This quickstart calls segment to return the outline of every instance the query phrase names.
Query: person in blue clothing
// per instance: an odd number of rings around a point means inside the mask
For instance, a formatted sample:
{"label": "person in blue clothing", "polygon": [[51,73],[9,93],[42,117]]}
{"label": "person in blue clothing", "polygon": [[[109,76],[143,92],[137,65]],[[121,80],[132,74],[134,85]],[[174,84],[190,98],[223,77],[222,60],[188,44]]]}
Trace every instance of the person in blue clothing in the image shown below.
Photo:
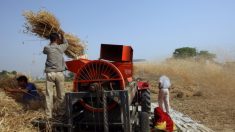
{"label": "person in blue clothing", "polygon": [[22,75],[17,78],[18,85],[21,89],[19,90],[23,92],[23,100],[26,104],[27,103],[31,101],[36,101],[40,100],[40,95],[39,95],[37,90],[35,84],[34,84],[30,82],[28,82],[28,78],[24,75]]}
{"label": "person in blue clothing", "polygon": [[40,100],[40,95],[39,95],[35,85],[32,83],[28,82],[28,78],[24,75],[19,76],[17,79],[16,79],[18,83],[18,86],[20,87],[16,88],[5,88],[4,87],[5,91],[12,93],[12,94],[17,93],[23,93],[23,97],[22,98],[23,102],[28,103],[31,101],[36,101]]}

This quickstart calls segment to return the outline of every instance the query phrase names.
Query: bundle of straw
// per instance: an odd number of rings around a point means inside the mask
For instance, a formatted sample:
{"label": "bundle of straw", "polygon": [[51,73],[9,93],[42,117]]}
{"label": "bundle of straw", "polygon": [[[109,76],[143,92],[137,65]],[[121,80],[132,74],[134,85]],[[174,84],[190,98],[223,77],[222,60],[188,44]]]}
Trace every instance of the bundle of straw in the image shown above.
{"label": "bundle of straw", "polygon": [[71,34],[67,33],[66,33],[60,28],[60,24],[59,22],[54,15],[49,12],[44,10],[40,10],[39,12],[35,13],[31,11],[27,11],[23,13],[24,18],[25,16],[26,21],[24,25],[25,28],[24,33],[28,33],[39,37],[42,38],[49,39],[49,37],[50,33],[55,32],[61,34],[63,34],[68,41],[69,45],[69,46],[65,53],[69,58],[77,59],[80,56],[84,54],[85,44],[77,37]]}
{"label": "bundle of straw", "polygon": [[[5,90],[6,89],[10,89],[8,88],[13,89],[19,88],[18,87],[18,85],[15,77],[6,75],[4,76],[0,76],[0,92],[4,92]],[[12,94],[8,94],[17,101],[21,101],[22,99],[22,94],[16,93]]]}
{"label": "bundle of straw", "polygon": [[15,78],[16,77],[8,76],[0,76],[0,89],[7,88],[17,88],[17,82]]}
{"label": "bundle of straw", "polygon": [[45,118],[44,111],[41,109],[37,111],[31,110],[25,111],[24,106],[16,102],[15,101],[14,99],[8,96],[3,92],[0,92],[0,131],[3,132],[12,132],[16,131],[21,132],[36,132],[38,131],[37,128],[33,127],[32,123],[31,125],[31,121],[32,121],[39,118]]}

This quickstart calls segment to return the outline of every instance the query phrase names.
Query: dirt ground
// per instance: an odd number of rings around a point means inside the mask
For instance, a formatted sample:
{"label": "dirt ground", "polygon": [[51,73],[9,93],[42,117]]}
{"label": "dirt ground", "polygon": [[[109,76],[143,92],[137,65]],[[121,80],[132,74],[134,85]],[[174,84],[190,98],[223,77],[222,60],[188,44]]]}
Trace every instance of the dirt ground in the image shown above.
{"label": "dirt ground", "polygon": [[[179,98],[175,97],[171,97],[170,103],[173,109],[182,112],[182,113],[187,115],[193,119],[215,131],[227,131],[231,132],[235,131],[235,102],[232,100],[225,99],[218,97],[215,101],[215,99],[204,98],[206,97],[191,96],[193,97]],[[152,93],[152,102],[156,102],[158,94]]]}
{"label": "dirt ground", "polygon": [[205,125],[213,130],[218,131],[235,131],[235,103],[233,102],[229,102],[229,100],[219,98],[215,100],[214,99],[210,99],[199,97],[190,97],[192,98],[179,100],[176,99],[172,101],[172,104],[173,108],[184,113],[188,115],[192,118],[199,121],[200,123]]}
{"label": "dirt ground", "polygon": [[[209,93],[209,91],[204,90],[200,91],[196,91],[196,88],[190,87],[183,87],[177,86],[170,90],[170,103],[172,108],[187,115],[193,119],[213,130],[215,131],[222,132],[234,132],[235,130],[235,105],[234,92],[230,91],[230,93],[225,93],[218,91],[214,91]],[[158,92],[156,85],[152,84],[151,91],[151,101],[153,102],[157,102]]]}

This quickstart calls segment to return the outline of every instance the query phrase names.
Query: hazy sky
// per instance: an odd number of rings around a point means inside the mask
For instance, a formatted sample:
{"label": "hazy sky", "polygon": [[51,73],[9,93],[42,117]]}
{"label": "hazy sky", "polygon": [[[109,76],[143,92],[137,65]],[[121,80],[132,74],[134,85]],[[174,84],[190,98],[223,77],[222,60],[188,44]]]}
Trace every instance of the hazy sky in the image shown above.
{"label": "hazy sky", "polygon": [[43,76],[43,72],[46,56],[42,54],[42,48],[50,42],[22,33],[24,21],[22,14],[23,11],[28,10],[38,11],[41,9],[45,9],[53,13],[59,20],[64,31],[72,33],[78,36],[82,40],[87,42],[87,52],[89,59],[97,59],[99,56],[100,43],[126,44],[132,46],[134,50],[134,58],[153,60],[161,60],[172,56],[174,49],[187,46],[196,48],[199,50],[206,50],[218,54],[219,59],[234,59],[235,51],[235,0],[147,0],[143,1],[131,0],[45,0],[0,0],[0,36],[1,40],[0,57],[0,70],[14,70],[34,75]]}

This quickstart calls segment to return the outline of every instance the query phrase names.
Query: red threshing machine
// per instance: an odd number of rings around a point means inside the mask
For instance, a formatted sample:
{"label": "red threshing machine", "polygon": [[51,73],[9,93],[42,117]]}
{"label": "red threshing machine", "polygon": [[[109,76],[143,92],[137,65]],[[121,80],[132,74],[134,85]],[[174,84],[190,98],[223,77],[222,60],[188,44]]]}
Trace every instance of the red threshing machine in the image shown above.
{"label": "red threshing machine", "polygon": [[150,95],[149,87],[148,83],[133,79],[133,49],[129,46],[105,44],[101,44],[100,58],[97,60],[91,60],[83,59],[68,61],[66,63],[68,70],[75,74],[73,92],[66,93],[65,100],[66,98],[66,110],[68,121],[69,131],[106,131],[104,132],[113,131],[123,131],[127,132],[138,131],[144,132],[149,130]]}

